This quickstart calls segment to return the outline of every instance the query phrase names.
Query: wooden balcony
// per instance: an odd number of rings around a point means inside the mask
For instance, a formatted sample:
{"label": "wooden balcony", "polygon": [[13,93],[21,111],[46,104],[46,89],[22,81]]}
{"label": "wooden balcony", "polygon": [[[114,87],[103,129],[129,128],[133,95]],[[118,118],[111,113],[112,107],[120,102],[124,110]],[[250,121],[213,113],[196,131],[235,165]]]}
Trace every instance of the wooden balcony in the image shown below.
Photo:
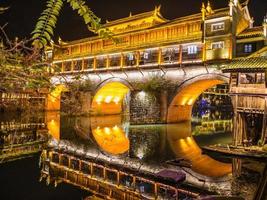
{"label": "wooden balcony", "polygon": [[230,92],[228,93],[233,94],[242,94],[240,95],[244,94],[244,95],[248,94],[258,96],[267,96],[267,89],[265,85],[266,84],[242,84],[237,87],[232,87],[230,88]]}

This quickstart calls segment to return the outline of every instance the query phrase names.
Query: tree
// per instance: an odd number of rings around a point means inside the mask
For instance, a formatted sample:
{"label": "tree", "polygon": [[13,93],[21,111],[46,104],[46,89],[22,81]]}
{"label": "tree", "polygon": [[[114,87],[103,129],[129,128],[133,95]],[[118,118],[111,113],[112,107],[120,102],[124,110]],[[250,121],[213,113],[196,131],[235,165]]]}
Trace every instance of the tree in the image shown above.
{"label": "tree", "polygon": [[96,33],[102,37],[111,37],[112,34],[101,25],[101,19],[96,16],[87,5],[86,5],[84,0],[47,0],[46,8],[42,13],[38,20],[38,21],[34,30],[32,33],[32,37],[34,41],[33,44],[38,48],[42,48],[49,44],[54,34],[54,29],[56,26],[57,20],[64,3],[68,3],[71,7],[74,10],[78,12],[78,13],[83,19],[89,31]]}

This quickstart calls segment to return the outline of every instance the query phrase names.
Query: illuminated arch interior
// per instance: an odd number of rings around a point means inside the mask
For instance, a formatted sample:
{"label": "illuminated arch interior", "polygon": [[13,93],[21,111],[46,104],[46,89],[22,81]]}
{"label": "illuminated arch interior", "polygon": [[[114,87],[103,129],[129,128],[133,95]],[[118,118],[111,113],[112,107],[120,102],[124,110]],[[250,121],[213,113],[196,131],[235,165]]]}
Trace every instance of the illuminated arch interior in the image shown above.
{"label": "illuminated arch interior", "polygon": [[93,99],[92,105],[92,109],[94,114],[118,114],[122,113],[123,109],[122,108],[122,103],[126,95],[126,94],[130,92],[130,89],[125,85],[119,82],[111,82],[113,83],[108,83],[101,88],[96,94]]}
{"label": "illuminated arch interior", "polygon": [[195,102],[199,96],[201,94],[206,90],[215,86],[219,84],[225,83],[225,81],[217,79],[208,79],[204,80],[200,80],[186,86],[175,96],[170,105],[168,109],[167,121],[168,123],[172,123],[184,121],[187,121],[191,119],[192,108]]}

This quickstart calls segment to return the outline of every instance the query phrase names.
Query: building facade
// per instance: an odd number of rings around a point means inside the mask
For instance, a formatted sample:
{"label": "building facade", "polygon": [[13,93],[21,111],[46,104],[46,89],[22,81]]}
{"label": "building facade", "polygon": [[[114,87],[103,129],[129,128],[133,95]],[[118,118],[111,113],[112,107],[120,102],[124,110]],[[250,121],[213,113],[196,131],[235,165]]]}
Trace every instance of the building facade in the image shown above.
{"label": "building facade", "polygon": [[[113,21],[107,21],[103,27],[113,33],[112,39],[97,36],[74,41],[66,42],[61,41],[57,44],[53,44],[51,49],[46,51],[47,58],[52,62],[51,70],[55,75],[72,76],[76,74],[85,74],[89,76],[98,75],[100,80],[106,74],[118,73],[125,74],[128,79],[136,79],[127,75],[128,72],[139,71],[143,75],[142,70],[152,70],[175,69],[184,70],[184,75],[180,76],[181,81],[193,79],[187,77],[188,73],[204,73],[199,71],[198,67],[223,69],[223,72],[231,75],[230,86],[230,93],[233,103],[235,114],[235,140],[235,145],[250,139],[240,129],[239,125],[242,123],[243,131],[245,126],[256,127],[256,123],[249,125],[249,117],[241,117],[240,113],[248,113],[250,117],[254,118],[253,112],[262,116],[260,122],[261,136],[255,136],[253,142],[263,141],[266,136],[266,65],[267,45],[267,19],[265,18],[262,26],[253,27],[253,19],[250,15],[248,8],[249,1],[230,0],[227,8],[213,9],[209,2],[202,5],[201,12],[171,20],[165,19],[160,12],[160,6],[149,12],[133,15]],[[218,80],[214,80],[208,83],[204,79],[191,85],[186,92],[181,92],[181,96],[173,99],[163,97],[158,108],[159,112],[154,112],[158,117],[163,116],[163,122],[175,122],[189,119],[190,111],[197,96],[210,87],[224,82]],[[96,94],[90,95],[91,108],[97,108],[101,105],[110,115],[122,110],[120,102],[125,96],[124,92],[115,97],[109,96],[103,97]],[[133,113],[133,118],[143,112],[150,113],[144,109],[129,108]],[[126,86],[119,87],[114,83],[113,91],[117,90],[124,91],[128,90]],[[180,114],[171,113],[170,109],[178,109]],[[107,94],[112,89],[102,87]],[[178,83],[178,87],[183,87],[182,83]],[[148,114],[144,115],[144,120],[148,118]],[[206,74],[210,74],[208,68]],[[151,123],[156,122],[152,118]],[[142,104],[132,101],[138,105]],[[241,122],[241,118],[246,121]],[[142,79],[141,75],[138,79]]]}
{"label": "building facade", "polygon": [[206,62],[210,63],[229,60],[236,56],[235,47],[243,48],[236,44],[236,36],[243,35],[245,30],[252,26],[253,21],[248,12],[247,4],[231,0],[229,3],[229,7],[213,10],[210,4],[203,6],[200,13],[195,14],[171,20],[165,19],[160,12],[160,6],[155,8],[153,11],[134,15],[113,21],[107,22],[103,26],[114,34],[113,39],[109,39],[101,38],[97,36],[69,42],[65,42],[59,41],[59,44],[53,46],[53,51],[47,51],[48,58],[52,59],[55,71],[63,73],[69,73],[85,71],[117,70],[123,68],[127,69],[136,67],[155,66],[162,65],[167,67],[175,65],[187,65]]}

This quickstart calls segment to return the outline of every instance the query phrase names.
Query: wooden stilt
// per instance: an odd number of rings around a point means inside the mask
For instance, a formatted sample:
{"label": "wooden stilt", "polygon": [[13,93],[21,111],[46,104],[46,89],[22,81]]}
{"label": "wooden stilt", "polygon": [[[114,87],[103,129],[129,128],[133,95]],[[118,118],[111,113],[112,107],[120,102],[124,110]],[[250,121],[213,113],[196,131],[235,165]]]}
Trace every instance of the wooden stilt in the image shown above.
{"label": "wooden stilt", "polygon": [[265,144],[267,137],[266,139],[267,135],[267,98],[265,98],[265,107],[263,117],[263,122],[262,129],[261,140],[263,143],[264,144]]}
{"label": "wooden stilt", "polygon": [[234,158],[232,162],[232,172],[234,177],[239,177],[241,175],[242,163],[241,159]]}

